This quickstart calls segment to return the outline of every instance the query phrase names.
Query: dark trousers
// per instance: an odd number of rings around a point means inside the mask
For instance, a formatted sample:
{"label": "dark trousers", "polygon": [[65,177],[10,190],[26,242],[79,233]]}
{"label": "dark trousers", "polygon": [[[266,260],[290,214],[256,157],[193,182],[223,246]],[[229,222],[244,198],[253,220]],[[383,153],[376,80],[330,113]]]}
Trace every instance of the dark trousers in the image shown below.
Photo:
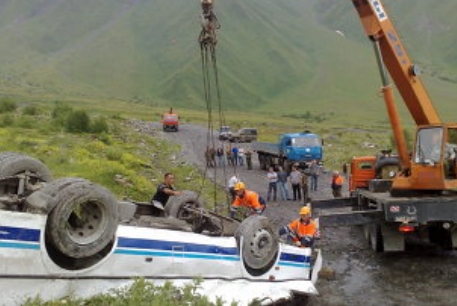
{"label": "dark trousers", "polygon": [[273,193],[273,200],[276,201],[277,199],[277,183],[275,182],[270,182],[268,186],[268,188],[267,201],[271,201],[270,200],[271,193]]}
{"label": "dark trousers", "polygon": [[342,187],[333,187],[332,190],[333,195],[335,198],[342,197]]}
{"label": "dark trousers", "polygon": [[299,200],[301,200],[301,195],[300,184],[292,184],[293,198],[294,201]]}
{"label": "dark trousers", "polygon": [[302,186],[303,196],[304,205],[306,205],[306,202],[307,204],[309,198],[309,194],[308,185],[304,185]]}

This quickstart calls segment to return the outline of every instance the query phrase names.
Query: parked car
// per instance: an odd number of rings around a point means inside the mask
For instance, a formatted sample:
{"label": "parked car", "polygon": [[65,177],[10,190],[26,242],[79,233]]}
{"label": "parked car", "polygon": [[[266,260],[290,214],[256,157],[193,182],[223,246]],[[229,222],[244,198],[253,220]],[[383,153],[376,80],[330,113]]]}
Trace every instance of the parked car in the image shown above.
{"label": "parked car", "polygon": [[218,136],[219,140],[227,140],[231,138],[232,136],[232,131],[230,126],[221,126],[219,130],[219,134]]}
{"label": "parked car", "polygon": [[232,135],[229,140],[232,142],[248,142],[257,141],[257,137],[258,133],[256,128],[240,128],[236,133],[232,134]]}

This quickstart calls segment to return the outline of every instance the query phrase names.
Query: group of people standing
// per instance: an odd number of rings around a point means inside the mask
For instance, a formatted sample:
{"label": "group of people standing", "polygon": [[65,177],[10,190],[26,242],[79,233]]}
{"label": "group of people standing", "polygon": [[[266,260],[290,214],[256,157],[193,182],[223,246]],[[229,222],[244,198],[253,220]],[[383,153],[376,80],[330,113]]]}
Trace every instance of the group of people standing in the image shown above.
{"label": "group of people standing", "polygon": [[207,167],[212,167],[239,166],[243,166],[246,164],[248,170],[252,170],[252,154],[251,150],[247,149],[246,150],[242,147],[232,146],[225,147],[221,145],[216,148],[208,146],[205,151],[205,158]]}
{"label": "group of people standing", "polygon": [[[275,202],[277,199],[278,188],[279,190],[279,195],[283,201],[289,200],[296,201],[303,201],[305,205],[309,200],[309,193],[317,190],[318,184],[318,178],[321,172],[321,168],[317,161],[312,161],[309,166],[305,171],[300,171],[297,165],[292,165],[290,174],[282,168],[284,167],[279,167],[277,173],[271,166],[267,174],[268,185],[267,198],[268,202],[272,198]],[[290,181],[292,197],[290,197],[288,187]]]}

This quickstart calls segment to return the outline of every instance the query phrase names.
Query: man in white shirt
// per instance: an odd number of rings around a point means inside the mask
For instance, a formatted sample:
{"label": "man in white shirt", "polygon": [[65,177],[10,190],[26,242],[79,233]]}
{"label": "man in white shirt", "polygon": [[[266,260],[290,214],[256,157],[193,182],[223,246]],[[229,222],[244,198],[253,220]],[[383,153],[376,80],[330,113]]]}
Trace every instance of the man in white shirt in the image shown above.
{"label": "man in white shirt", "polygon": [[276,201],[277,199],[277,188],[278,176],[276,172],[274,171],[273,167],[270,167],[269,170],[268,174],[267,172],[268,186],[267,201],[269,201],[271,197],[270,197],[272,192],[273,194],[273,201]]}
{"label": "man in white shirt", "polygon": [[232,198],[232,203],[235,199],[236,195],[236,193],[234,189],[235,185],[240,181],[237,174],[236,173],[229,179],[228,184],[228,189],[230,194]]}

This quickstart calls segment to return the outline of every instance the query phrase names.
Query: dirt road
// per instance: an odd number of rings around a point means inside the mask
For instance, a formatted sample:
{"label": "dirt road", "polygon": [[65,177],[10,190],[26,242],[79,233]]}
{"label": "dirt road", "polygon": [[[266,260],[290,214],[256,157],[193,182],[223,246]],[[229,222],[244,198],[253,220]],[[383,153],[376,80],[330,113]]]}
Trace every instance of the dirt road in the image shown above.
{"label": "dirt road", "polygon": [[[369,247],[363,236],[362,231],[358,228],[341,227],[321,229],[322,237],[317,246],[323,250],[324,265],[336,271],[334,280],[320,279],[316,285],[321,295],[311,299],[308,305],[392,305],[425,305],[432,306],[455,305],[457,298],[455,290],[457,281],[457,252],[444,252],[439,250],[419,248],[405,253],[383,254],[374,254]],[[178,133],[164,133],[164,137],[181,145],[183,158],[199,167],[204,167],[204,150],[208,144],[206,129],[199,126],[182,124]],[[288,201],[284,202],[269,202],[265,214],[278,226],[286,224],[292,219],[297,217],[297,212],[302,203]],[[237,167],[236,171],[249,188],[256,191],[265,196],[267,187],[266,172],[258,170],[258,159],[254,158],[254,170],[248,170],[244,167]],[[328,176],[324,175],[320,178],[318,191],[310,195],[315,199],[331,197]],[[225,175],[222,168],[208,171],[208,175],[224,185],[235,169],[225,168]],[[250,144],[242,144],[245,148]],[[215,139],[215,145],[220,143]]]}

